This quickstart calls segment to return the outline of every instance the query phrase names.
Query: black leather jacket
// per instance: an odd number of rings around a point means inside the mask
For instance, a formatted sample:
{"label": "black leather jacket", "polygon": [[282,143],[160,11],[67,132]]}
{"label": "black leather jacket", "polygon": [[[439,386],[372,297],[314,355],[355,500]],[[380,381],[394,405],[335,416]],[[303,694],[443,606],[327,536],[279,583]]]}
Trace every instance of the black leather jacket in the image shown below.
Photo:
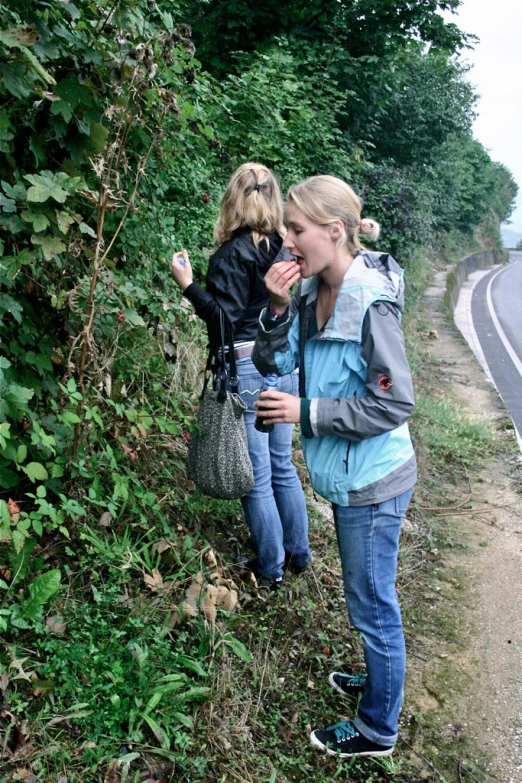
{"label": "black leather jacket", "polygon": [[289,257],[288,252],[282,249],[283,238],[276,232],[271,233],[269,237],[270,248],[263,239],[256,248],[249,228],[239,230],[210,257],[206,280],[206,292],[198,284],[193,283],[185,289],[184,296],[194,304],[197,315],[206,322],[210,344],[215,346],[219,338],[219,306],[225,311],[234,329],[234,342],[255,340],[259,316],[268,301],[268,294],[264,281],[264,276],[274,261]]}

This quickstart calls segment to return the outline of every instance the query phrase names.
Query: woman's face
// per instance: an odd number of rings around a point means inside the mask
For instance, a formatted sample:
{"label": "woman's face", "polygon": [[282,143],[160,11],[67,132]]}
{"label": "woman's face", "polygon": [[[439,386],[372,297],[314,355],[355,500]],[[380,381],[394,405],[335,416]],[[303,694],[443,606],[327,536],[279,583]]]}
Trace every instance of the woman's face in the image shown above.
{"label": "woman's face", "polygon": [[315,223],[300,211],[293,202],[289,200],[285,209],[285,222],[287,226],[287,232],[284,242],[284,246],[295,258],[300,267],[301,277],[305,279],[320,273],[330,266],[335,260],[335,253],[339,230],[334,226],[322,226]]}

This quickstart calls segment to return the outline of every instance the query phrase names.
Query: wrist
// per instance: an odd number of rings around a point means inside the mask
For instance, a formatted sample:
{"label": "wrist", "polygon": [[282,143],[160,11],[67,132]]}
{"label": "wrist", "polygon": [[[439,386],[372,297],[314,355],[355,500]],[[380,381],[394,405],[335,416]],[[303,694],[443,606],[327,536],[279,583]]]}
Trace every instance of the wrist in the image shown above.
{"label": "wrist", "polygon": [[269,305],[269,312],[272,317],[276,318],[280,317],[285,314],[288,307],[288,305],[281,305],[277,304],[270,300]]}

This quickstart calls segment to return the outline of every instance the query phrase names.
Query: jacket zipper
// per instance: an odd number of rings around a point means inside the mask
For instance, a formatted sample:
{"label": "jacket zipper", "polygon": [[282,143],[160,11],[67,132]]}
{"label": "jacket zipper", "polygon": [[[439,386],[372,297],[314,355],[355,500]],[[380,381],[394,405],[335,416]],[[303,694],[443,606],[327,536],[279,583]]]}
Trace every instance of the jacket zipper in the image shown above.
{"label": "jacket zipper", "polygon": [[349,471],[349,457],[351,446],[351,441],[348,441],[347,452],[346,450],[345,467],[345,472],[348,473]]}

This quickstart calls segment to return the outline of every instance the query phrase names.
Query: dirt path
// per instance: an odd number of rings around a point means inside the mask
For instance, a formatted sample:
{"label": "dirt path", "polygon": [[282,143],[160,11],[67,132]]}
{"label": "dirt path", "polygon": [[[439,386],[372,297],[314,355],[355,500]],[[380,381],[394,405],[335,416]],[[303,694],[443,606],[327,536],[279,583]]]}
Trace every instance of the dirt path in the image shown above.
{"label": "dirt path", "polygon": [[[465,650],[447,652],[437,649],[437,655],[452,672],[444,699],[431,703],[440,732],[452,742],[458,756],[463,738],[467,749],[467,761],[476,764],[475,774],[469,766],[469,777],[458,767],[455,780],[494,780],[503,783],[522,783],[522,499],[520,495],[522,464],[513,447],[514,435],[507,433],[506,438],[506,455],[489,463],[486,468],[470,477],[475,510],[485,509],[473,518],[458,516],[451,520],[452,528],[469,544],[450,557],[445,565],[464,574],[466,597],[455,606],[466,638]],[[487,419],[499,430],[505,428],[506,416],[500,399],[457,329],[449,323],[442,304],[446,274],[440,273],[426,296],[431,328],[437,330],[439,338],[430,343],[429,350],[441,363],[455,399],[474,416]],[[460,671],[463,688],[457,687]]]}

